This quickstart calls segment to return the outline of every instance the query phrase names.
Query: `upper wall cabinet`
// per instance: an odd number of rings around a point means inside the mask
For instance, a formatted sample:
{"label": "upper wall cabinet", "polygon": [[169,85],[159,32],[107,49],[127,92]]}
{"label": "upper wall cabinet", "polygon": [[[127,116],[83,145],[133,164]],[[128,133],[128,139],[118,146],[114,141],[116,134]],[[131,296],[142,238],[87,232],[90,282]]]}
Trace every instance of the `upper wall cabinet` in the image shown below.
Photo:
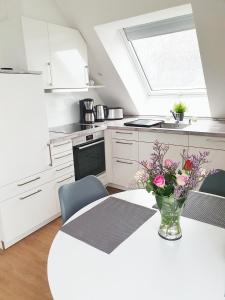
{"label": "upper wall cabinet", "polygon": [[[39,71],[43,73],[44,89],[86,89],[89,81],[88,74],[88,62],[87,47],[85,42],[78,30],[72,29],[67,27],[56,25],[33,19],[23,17],[20,19],[4,21],[0,23],[0,36],[5,42],[0,45],[0,66],[17,68],[32,71]],[[16,54],[14,49],[17,49]]]}
{"label": "upper wall cabinet", "polygon": [[87,54],[87,49],[86,44],[78,31],[73,29],[52,24],[48,24],[49,39],[50,47],[51,70],[52,74],[52,81],[53,87],[66,88],[85,88],[88,84]]}
{"label": "upper wall cabinet", "polygon": [[25,49],[27,61],[28,69],[36,71],[42,71],[44,76],[45,88],[49,89],[66,88],[72,88],[85,89],[88,84],[88,66],[87,47],[85,42],[79,32],[79,31],[66,27],[22,17],[22,21]]}

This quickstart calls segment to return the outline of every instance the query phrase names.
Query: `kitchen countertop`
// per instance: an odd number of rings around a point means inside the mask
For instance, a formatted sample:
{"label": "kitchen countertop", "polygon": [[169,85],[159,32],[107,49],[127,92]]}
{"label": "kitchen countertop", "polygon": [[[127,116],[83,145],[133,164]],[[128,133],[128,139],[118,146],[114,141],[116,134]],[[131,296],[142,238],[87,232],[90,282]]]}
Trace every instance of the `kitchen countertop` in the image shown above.
{"label": "kitchen countertop", "polygon": [[[186,134],[206,136],[225,137],[225,121],[204,120],[202,119],[192,123],[192,124],[182,129],[180,128],[156,128],[134,127],[124,126],[124,123],[135,120],[138,118],[149,118],[154,119],[151,117],[144,117],[140,116],[138,117],[132,117],[124,118],[123,120],[107,121],[100,123],[95,123],[98,127],[81,131],[75,132],[71,134],[58,133],[50,132],[50,143],[54,143],[59,142],[70,139],[76,138],[81,136],[90,134],[107,129],[127,130],[140,131],[170,133],[182,134]],[[160,118],[154,118],[157,119],[162,119]]]}

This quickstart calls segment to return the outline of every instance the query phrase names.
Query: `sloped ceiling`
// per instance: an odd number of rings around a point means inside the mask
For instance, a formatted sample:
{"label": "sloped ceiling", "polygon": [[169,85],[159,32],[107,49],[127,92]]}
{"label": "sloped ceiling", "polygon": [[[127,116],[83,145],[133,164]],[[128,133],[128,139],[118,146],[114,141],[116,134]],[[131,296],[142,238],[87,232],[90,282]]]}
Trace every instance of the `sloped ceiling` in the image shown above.
{"label": "sloped ceiling", "polygon": [[225,61],[224,57],[225,49],[225,24],[224,20],[225,0],[193,0],[189,1],[183,0],[95,0],[55,0],[59,7],[71,26],[80,30],[87,42],[89,47],[89,52],[91,73],[95,80],[105,85],[106,88],[98,92],[106,104],[111,105],[121,105],[126,108],[127,113],[134,114],[139,113],[138,107],[133,101],[103,47],[94,29],[94,26],[147,13],[189,3],[191,2],[194,14],[205,76],[212,116],[217,117],[225,117],[225,102],[224,98],[225,92]]}

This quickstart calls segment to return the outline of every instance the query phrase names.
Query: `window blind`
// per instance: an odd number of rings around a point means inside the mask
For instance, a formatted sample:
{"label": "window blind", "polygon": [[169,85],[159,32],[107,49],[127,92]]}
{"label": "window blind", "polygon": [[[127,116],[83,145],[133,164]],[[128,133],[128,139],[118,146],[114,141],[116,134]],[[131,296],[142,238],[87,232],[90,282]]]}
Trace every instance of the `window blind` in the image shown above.
{"label": "window blind", "polygon": [[135,40],[161,35],[177,32],[181,31],[188,30],[195,28],[194,22],[192,13],[188,15],[185,15],[172,18],[158,21],[140,25],[127,28],[124,28],[124,31],[128,40],[130,41]]}

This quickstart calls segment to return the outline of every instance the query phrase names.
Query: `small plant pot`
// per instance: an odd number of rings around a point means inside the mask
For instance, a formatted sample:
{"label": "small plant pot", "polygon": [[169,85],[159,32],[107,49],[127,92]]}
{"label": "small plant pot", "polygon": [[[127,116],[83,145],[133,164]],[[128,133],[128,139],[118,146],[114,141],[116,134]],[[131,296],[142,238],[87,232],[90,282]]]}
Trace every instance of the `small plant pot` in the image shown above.
{"label": "small plant pot", "polygon": [[183,121],[184,117],[184,113],[176,113],[175,111],[176,120],[179,121]]}

